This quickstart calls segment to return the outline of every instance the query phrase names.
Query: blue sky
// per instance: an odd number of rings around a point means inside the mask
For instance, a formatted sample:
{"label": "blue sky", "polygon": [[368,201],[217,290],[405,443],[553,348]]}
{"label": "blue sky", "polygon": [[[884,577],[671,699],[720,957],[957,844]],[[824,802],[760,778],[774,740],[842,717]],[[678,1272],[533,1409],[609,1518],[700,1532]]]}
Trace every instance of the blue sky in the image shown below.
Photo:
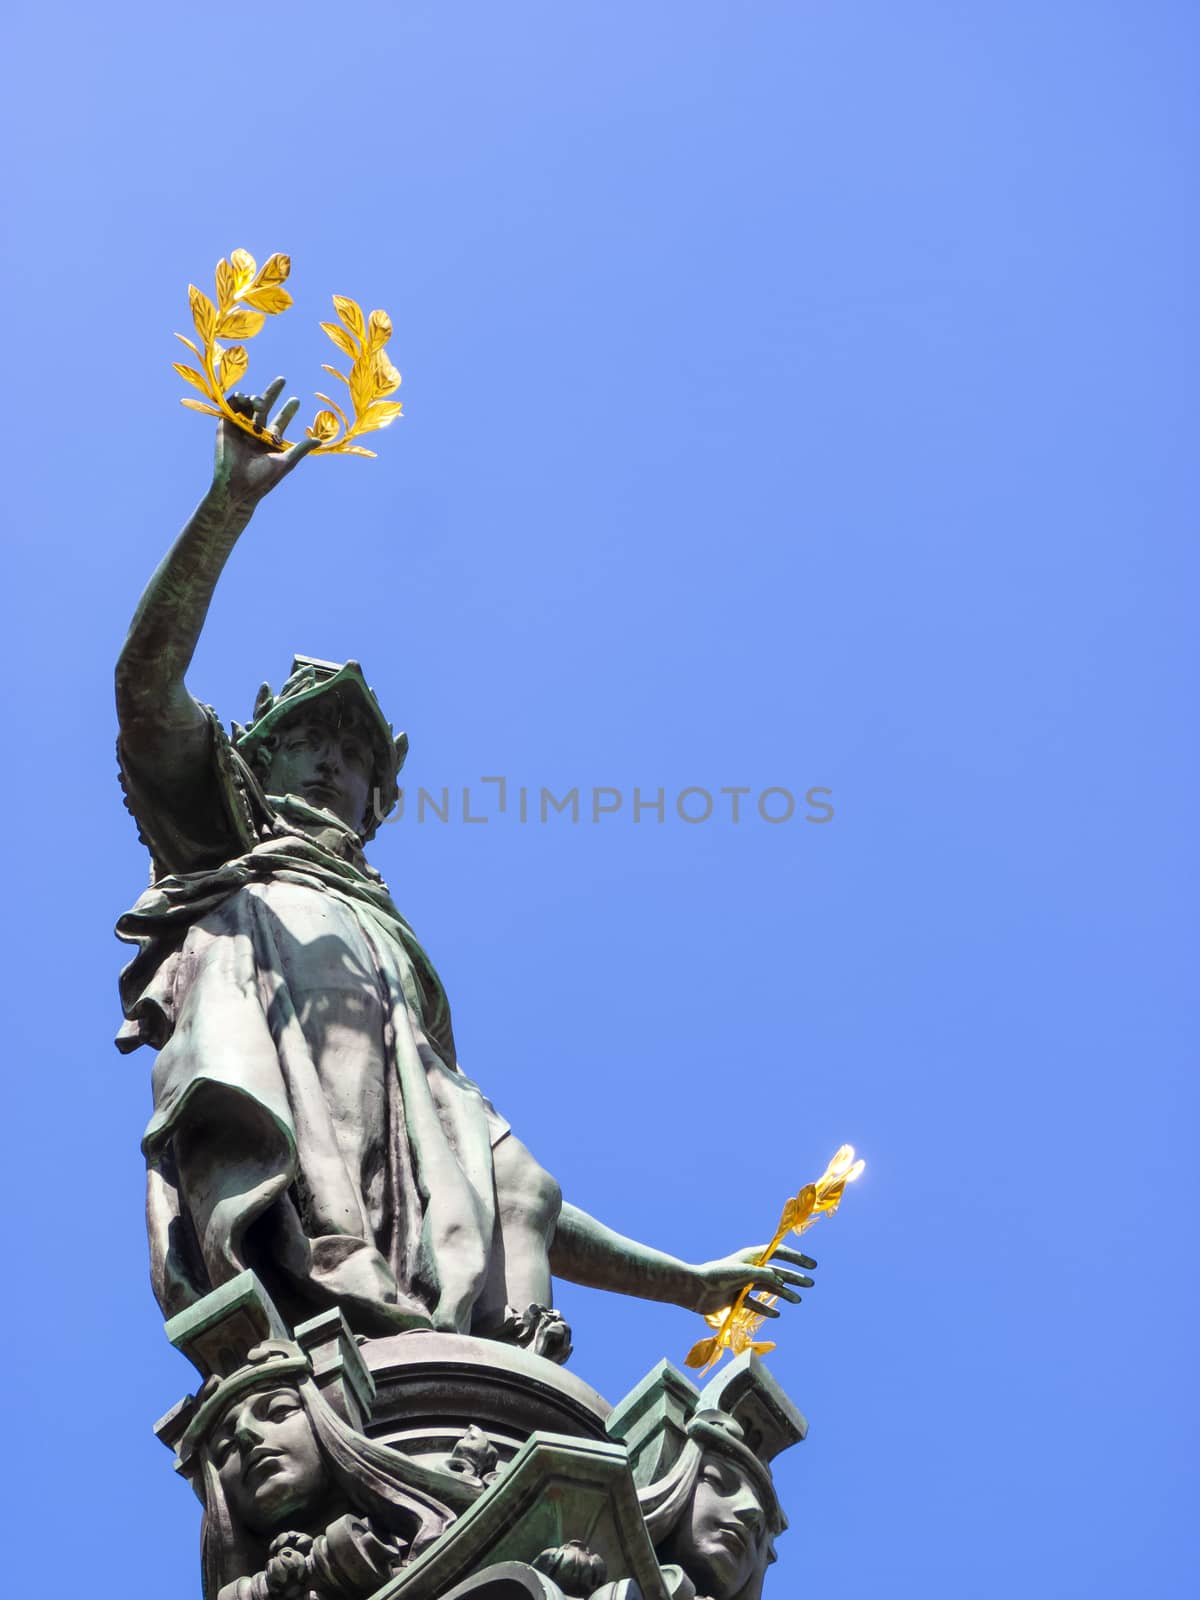
{"label": "blue sky", "polygon": [[[234,246],[291,252],[296,308],[250,343],[252,378],[285,371],[310,416],[332,291],[391,311],[406,410],[373,461],[310,461],[262,508],[224,577],[190,684],[228,718],[246,719],[259,681],[283,679],[294,651],[359,660],[411,745],[411,785],[618,788],[625,808],[599,823],[405,820],[382,831],[373,855],[445,977],[464,1061],[575,1200],[622,1229],[697,1260],[765,1236],[784,1198],[848,1138],[870,1163],[840,1216],[811,1235],[820,1283],[783,1322],[772,1368],[810,1418],[811,1436],[777,1470],[791,1518],[772,1592],[1084,1600],[1194,1592],[1194,1339],[1194,719],[1197,15],[1187,4],[537,3],[261,8],[29,6],[10,26],[6,287],[9,761],[22,812],[10,828],[6,1342],[14,1448],[4,1472],[14,1594],[198,1595],[197,1506],[149,1429],[191,1380],[161,1336],[145,1273],[138,1139],[149,1108],[149,1056],[117,1057],[114,919],[145,883],[145,860],[116,790],[110,668],[142,584],[207,482],[209,424],[179,408],[172,329],[186,329],[186,288]],[[695,1317],[564,1287],[579,1373],[612,1399],[704,1331]],[[670,804],[682,788],[832,789],[833,821],[681,823]],[[666,793],[667,820],[630,816],[633,787]]]}

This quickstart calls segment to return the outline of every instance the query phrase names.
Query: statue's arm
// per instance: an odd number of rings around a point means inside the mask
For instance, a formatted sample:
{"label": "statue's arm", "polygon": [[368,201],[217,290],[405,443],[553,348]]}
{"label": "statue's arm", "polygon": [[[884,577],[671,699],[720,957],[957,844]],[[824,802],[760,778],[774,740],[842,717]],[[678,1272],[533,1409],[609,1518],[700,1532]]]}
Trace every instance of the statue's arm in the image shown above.
{"label": "statue's arm", "polygon": [[147,584],[136,611],[116,667],[116,700],[123,752],[140,768],[153,771],[171,787],[184,785],[207,762],[209,734],[207,719],[184,683],[219,576],[253,509],[234,508],[220,488],[214,483]]}
{"label": "statue's arm", "polygon": [[[716,1261],[693,1265],[619,1234],[576,1207],[564,1201],[550,1249],[550,1267],[554,1275],[583,1285],[673,1304],[707,1315],[728,1306],[745,1285],[797,1303],[801,1297],[793,1286],[810,1287],[814,1280],[792,1267],[813,1268],[816,1264],[809,1256],[780,1247],[771,1260],[788,1265],[756,1264],[753,1258],[761,1254],[761,1247],[752,1247]],[[757,1302],[756,1309],[769,1316],[779,1315],[773,1308]]]}
{"label": "statue's arm", "polygon": [[[153,773],[162,788],[183,789],[203,771],[208,758],[209,729],[205,715],[184,684],[220,574],[259,502],[316,443],[308,439],[277,453],[225,420],[218,427],[212,485],[148,584],[135,613],[116,667],[116,696],[123,754],[140,769]],[[253,401],[233,396],[233,403],[264,425],[283,385],[281,378]],[[289,400],[274,425],[281,433],[297,406]]]}

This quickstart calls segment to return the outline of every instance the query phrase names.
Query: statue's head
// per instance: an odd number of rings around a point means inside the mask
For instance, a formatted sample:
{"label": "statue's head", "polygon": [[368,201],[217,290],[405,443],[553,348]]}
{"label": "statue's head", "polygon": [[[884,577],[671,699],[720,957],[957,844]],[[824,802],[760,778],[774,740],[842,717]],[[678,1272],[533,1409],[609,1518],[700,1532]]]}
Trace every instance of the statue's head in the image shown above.
{"label": "statue's head", "polygon": [[297,655],[291,674],[277,696],[266,683],[260,688],[250,726],[234,729],[235,746],[268,794],[292,795],[332,813],[367,840],[397,802],[397,777],[407,752],[407,735],[395,736],[356,661],[339,665]]}
{"label": "statue's head", "polygon": [[330,1486],[327,1468],[298,1388],[293,1384],[279,1383],[236,1396],[214,1423],[208,1447],[226,1502],[234,1516],[257,1534],[269,1533],[281,1527],[301,1526],[319,1518],[322,1502],[328,1499]]}
{"label": "statue's head", "polygon": [[678,1566],[688,1575],[703,1600],[758,1600],[767,1566],[775,1559],[774,1538],[786,1525],[767,1465],[747,1447],[740,1424],[725,1413],[710,1409],[697,1412],[687,1424],[687,1443],[667,1477],[654,1486],[643,1505],[660,1562]]}
{"label": "statue's head", "polygon": [[769,1536],[766,1511],[755,1483],[743,1466],[726,1454],[711,1449],[701,1455],[690,1505],[664,1549],[665,1558],[678,1564],[690,1576],[701,1594],[716,1600],[730,1600],[741,1593],[764,1566]]}
{"label": "statue's head", "polygon": [[178,1444],[178,1466],[193,1485],[205,1508],[203,1541],[206,1597],[213,1600],[230,1581],[262,1570],[272,1541],[284,1533],[319,1536],[334,1519],[350,1514],[368,1518],[373,1529],[402,1552],[418,1553],[442,1533],[452,1517],[446,1505],[431,1494],[443,1477],[450,1492],[459,1493],[459,1486],[449,1473],[415,1477],[411,1463],[395,1451],[366,1437],[335,1411],[315,1381],[309,1356],[290,1340],[270,1339],[251,1349],[240,1366],[223,1377],[210,1377],[194,1399],[185,1403],[186,1425]]}

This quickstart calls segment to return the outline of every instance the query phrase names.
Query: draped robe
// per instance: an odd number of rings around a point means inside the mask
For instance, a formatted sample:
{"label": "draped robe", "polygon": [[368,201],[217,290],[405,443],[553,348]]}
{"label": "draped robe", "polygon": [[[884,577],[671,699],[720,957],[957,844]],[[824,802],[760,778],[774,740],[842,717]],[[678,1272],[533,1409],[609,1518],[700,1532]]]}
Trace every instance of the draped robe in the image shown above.
{"label": "draped robe", "polygon": [[122,777],[128,803],[155,863],[151,885],[117,925],[118,936],[139,948],[120,979],[124,1015],[117,1048],[156,1047],[153,1113],[142,1143],[148,1166],[147,1217],[154,1291],[167,1316],[248,1267],[253,1267],[292,1322],[335,1303],[364,1334],[428,1325],[439,1299],[469,1309],[483,1293],[494,1250],[495,1198],[491,1151],[509,1127],[457,1064],[448,1001],[433,966],[362,852],[358,836],[330,814],[293,797],[266,796],[211,712],[209,784],[170,801],[122,750]]}

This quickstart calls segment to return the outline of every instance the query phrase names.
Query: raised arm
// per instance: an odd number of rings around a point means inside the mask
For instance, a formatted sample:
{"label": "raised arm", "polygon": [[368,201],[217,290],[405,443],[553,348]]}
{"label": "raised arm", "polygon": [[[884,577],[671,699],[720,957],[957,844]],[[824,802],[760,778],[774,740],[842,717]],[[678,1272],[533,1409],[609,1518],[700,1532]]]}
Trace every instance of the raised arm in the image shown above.
{"label": "raised arm", "polygon": [[[123,755],[139,769],[153,774],[162,789],[183,790],[203,770],[207,757],[208,730],[205,716],[184,683],[220,573],[259,501],[316,445],[307,438],[281,453],[224,420],[218,425],[212,485],[150,580],[138,606],[116,667],[116,697]],[[258,397],[231,396],[231,404],[264,427],[285,380],[278,378]],[[299,403],[289,399],[272,426],[281,436]]]}

